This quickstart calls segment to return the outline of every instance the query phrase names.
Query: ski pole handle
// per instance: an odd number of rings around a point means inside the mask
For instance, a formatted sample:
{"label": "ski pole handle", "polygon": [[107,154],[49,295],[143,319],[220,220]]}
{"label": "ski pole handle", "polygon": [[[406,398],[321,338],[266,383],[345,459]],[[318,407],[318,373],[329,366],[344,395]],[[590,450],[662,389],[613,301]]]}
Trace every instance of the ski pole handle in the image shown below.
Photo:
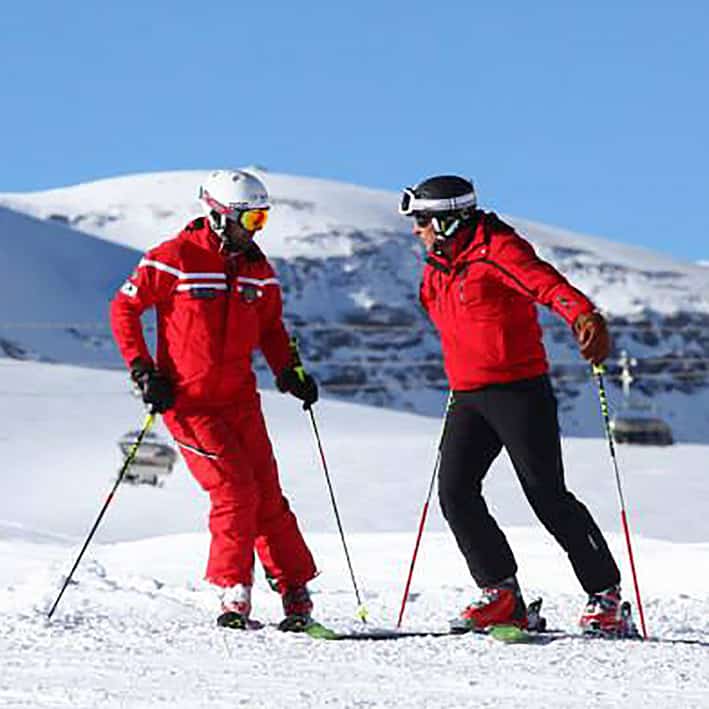
{"label": "ski pole handle", "polygon": [[306,374],[300,355],[297,338],[294,336],[290,338],[289,343],[293,365],[293,371],[295,371],[300,381],[304,383]]}

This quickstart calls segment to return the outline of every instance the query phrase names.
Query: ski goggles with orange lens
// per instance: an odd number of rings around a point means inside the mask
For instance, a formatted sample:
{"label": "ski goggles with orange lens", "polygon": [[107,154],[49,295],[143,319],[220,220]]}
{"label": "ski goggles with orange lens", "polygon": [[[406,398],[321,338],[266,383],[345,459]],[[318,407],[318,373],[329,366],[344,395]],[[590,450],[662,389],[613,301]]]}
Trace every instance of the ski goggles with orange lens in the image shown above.
{"label": "ski goggles with orange lens", "polygon": [[250,209],[239,212],[237,222],[245,229],[251,232],[263,229],[268,219],[268,209]]}

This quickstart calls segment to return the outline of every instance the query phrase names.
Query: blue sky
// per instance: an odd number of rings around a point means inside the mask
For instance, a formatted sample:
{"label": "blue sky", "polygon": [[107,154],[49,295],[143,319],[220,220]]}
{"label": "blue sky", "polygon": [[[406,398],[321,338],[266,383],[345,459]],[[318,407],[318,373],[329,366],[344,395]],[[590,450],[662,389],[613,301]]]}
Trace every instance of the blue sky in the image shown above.
{"label": "blue sky", "polygon": [[681,259],[709,259],[709,4],[701,0],[672,2],[504,2],[306,2],[134,2],[41,2],[4,3],[0,25],[0,133],[2,140],[0,191],[28,191],[134,172],[258,163],[279,172],[322,177],[393,190],[439,172],[457,172],[474,178],[485,208],[668,252]]}

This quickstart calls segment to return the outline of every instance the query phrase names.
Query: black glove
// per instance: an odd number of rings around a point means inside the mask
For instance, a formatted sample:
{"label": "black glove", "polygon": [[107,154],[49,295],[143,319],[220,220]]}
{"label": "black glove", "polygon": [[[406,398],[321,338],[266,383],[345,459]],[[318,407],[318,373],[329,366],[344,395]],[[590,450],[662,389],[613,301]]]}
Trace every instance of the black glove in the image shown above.
{"label": "black glove", "polygon": [[299,399],[303,401],[303,409],[308,410],[318,399],[318,388],[315,379],[304,371],[302,367],[298,366],[291,366],[282,370],[276,379],[276,385],[279,391],[284,393],[287,392]]}
{"label": "black glove", "polygon": [[137,359],[131,365],[131,377],[139,389],[144,402],[152,413],[163,413],[173,406],[175,399],[172,385],[168,378],[156,371],[150,363]]}

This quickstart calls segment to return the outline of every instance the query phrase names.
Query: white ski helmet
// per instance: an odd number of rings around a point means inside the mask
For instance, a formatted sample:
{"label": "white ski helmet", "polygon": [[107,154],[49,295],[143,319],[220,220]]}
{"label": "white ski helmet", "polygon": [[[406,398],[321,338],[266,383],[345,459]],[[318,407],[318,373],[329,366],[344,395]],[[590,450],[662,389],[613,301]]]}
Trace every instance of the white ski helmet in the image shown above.
{"label": "white ski helmet", "polygon": [[227,220],[238,221],[241,213],[245,211],[256,209],[269,210],[270,205],[268,192],[263,182],[253,174],[242,170],[218,170],[209,174],[201,186],[199,192],[199,199],[214,231],[221,236],[225,230]]}

